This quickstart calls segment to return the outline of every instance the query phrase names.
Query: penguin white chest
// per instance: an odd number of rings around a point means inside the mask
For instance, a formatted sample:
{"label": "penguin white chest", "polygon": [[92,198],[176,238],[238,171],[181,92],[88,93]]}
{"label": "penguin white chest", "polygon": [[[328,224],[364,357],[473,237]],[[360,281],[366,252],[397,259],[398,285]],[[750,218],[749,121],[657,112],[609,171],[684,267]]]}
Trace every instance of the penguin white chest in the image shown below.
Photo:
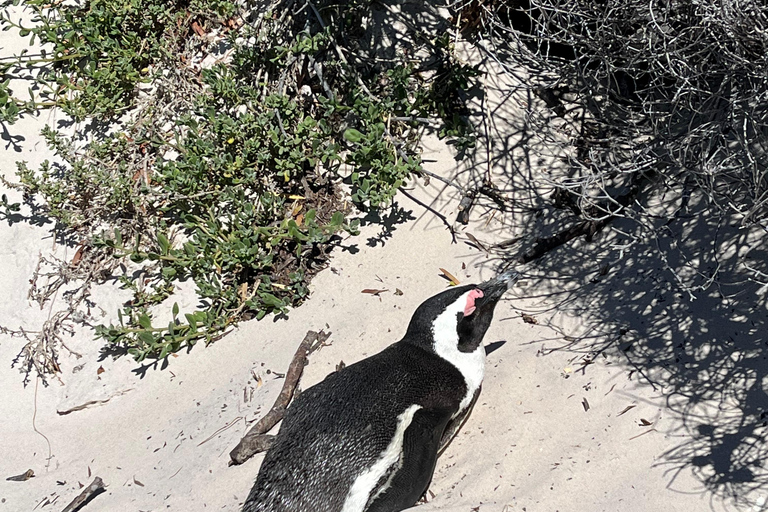
{"label": "penguin white chest", "polygon": [[433,327],[434,350],[436,354],[450,363],[457,368],[464,378],[467,388],[467,392],[460,404],[457,414],[470,405],[472,399],[482,383],[484,377],[485,359],[485,347],[481,344],[472,352],[464,352],[459,349],[459,337],[457,329],[457,314],[463,312],[469,292],[464,294],[455,302],[449,306],[434,320]]}

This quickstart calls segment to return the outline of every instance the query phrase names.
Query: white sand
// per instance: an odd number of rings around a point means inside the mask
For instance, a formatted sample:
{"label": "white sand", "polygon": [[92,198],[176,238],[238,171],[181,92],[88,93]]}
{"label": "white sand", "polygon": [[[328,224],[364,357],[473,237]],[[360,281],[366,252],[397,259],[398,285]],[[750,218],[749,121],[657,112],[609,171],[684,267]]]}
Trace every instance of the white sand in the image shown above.
{"label": "white sand", "polygon": [[[168,358],[168,368],[150,367],[141,372],[130,358],[98,360],[100,345],[84,330],[67,342],[83,356],[79,359],[62,351],[62,371],[48,386],[22,386],[22,375],[9,366],[23,342],[0,336],[0,389],[0,511],[61,510],[98,474],[109,488],[82,509],[88,512],[238,510],[256,476],[262,455],[238,467],[227,467],[228,455],[252,420],[268,410],[283,383],[268,372],[284,372],[306,330],[332,330],[331,345],[313,354],[301,383],[303,389],[322,379],[342,360],[348,364],[378,351],[400,338],[414,308],[425,298],[446,288],[437,268],[444,267],[465,282],[475,282],[493,276],[492,262],[462,240],[454,245],[442,222],[403,196],[397,202],[417,219],[396,225],[382,243],[368,242],[381,228],[373,224],[335,250],[330,266],[314,279],[312,297],[286,320],[243,323],[237,331],[211,346]],[[435,496],[418,510],[587,512],[606,511],[689,511],[730,509],[719,497],[713,497],[687,469],[675,473],[662,456],[682,440],[669,436],[681,423],[664,405],[664,396],[639,380],[618,356],[600,357],[582,372],[573,352],[542,353],[542,347],[557,345],[558,336],[547,328],[522,322],[518,313],[527,303],[510,297],[497,307],[498,313],[485,342],[507,342],[489,355],[483,393],[468,423],[440,460],[429,492]],[[0,290],[0,322],[7,326],[34,329],[49,315],[25,299],[38,252],[53,250],[49,228],[20,224],[0,226]],[[12,178],[15,160],[41,161],[47,154],[38,134],[44,120],[27,119],[9,128],[12,134],[22,136],[19,153],[3,139],[2,173]],[[415,193],[433,204],[453,221],[457,200],[435,182]],[[427,169],[449,177],[458,171],[447,148],[433,141]],[[486,225],[479,208],[468,231],[491,240],[502,227],[497,219]],[[100,304],[111,318],[123,294],[108,286],[100,290]],[[4,479],[32,468],[37,476],[25,482],[9,482]],[[359,293],[365,288],[389,288],[380,298]],[[66,415],[56,413],[89,403],[93,405]],[[252,402],[244,403],[244,390],[254,389]],[[534,293],[522,283],[517,293]],[[252,375],[264,379],[259,388]],[[653,426],[639,426],[644,419]]]}

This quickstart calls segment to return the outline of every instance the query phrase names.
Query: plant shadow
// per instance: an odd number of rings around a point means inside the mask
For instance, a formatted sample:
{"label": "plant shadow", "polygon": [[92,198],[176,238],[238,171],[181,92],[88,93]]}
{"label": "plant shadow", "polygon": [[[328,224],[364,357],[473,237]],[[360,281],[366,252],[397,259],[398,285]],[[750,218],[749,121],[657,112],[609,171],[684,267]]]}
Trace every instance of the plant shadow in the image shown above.
{"label": "plant shadow", "polygon": [[379,226],[379,231],[375,236],[368,237],[366,245],[370,247],[384,246],[388,240],[392,239],[393,233],[397,230],[397,226],[416,219],[412,210],[407,210],[399,205],[397,202],[393,202],[386,210],[378,209],[368,211],[364,217],[360,219],[360,226],[375,225]]}
{"label": "plant shadow", "polygon": [[[672,489],[680,472],[692,472],[708,491],[742,506],[753,506],[768,489],[768,473],[765,469],[768,428],[768,285],[760,279],[768,275],[768,252],[764,243],[765,228],[743,223],[740,217],[714,205],[709,197],[690,187],[647,187],[636,199],[633,215],[616,219],[595,236],[575,238],[524,266],[518,259],[537,242],[578,222],[570,205],[557,202],[549,176],[554,168],[567,166],[568,122],[533,94],[524,77],[516,78],[511,70],[502,83],[486,78],[487,105],[475,105],[474,125],[486,125],[476,148],[461,166],[456,177],[467,183],[491,182],[507,199],[507,213],[480,193],[472,217],[505,216],[503,226],[487,229],[486,235],[502,242],[489,246],[500,267],[517,266],[525,275],[531,310],[539,321],[553,329],[558,349],[593,357],[601,353],[614,353],[625,359],[627,371],[639,373],[666,401],[679,420],[674,430],[666,433],[673,446],[659,456],[657,465],[664,468]],[[480,58],[487,70],[498,64],[487,56]]]}

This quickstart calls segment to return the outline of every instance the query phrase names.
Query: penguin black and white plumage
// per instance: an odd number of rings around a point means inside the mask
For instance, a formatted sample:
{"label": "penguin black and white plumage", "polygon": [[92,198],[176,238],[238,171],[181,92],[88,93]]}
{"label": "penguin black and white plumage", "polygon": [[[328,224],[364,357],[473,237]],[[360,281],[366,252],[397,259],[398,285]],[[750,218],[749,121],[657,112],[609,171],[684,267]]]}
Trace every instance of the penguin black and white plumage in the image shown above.
{"label": "penguin black and white plumage", "polygon": [[495,306],[503,294],[517,279],[518,273],[508,272],[484,283],[451,288],[427,300],[416,309],[403,339],[379,353],[340,370],[302,393],[288,408],[275,441],[265,456],[255,483],[243,507],[243,512],[396,512],[414,505],[426,491],[434,471],[438,453],[451,439],[476,400],[483,379],[485,351],[482,340],[491,322]]}

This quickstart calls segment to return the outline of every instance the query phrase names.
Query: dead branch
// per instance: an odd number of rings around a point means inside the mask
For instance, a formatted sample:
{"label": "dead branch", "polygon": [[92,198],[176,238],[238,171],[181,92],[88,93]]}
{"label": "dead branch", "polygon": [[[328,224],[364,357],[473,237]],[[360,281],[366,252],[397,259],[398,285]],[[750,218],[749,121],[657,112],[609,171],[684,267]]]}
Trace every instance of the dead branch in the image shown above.
{"label": "dead branch", "polygon": [[[601,229],[605,222],[590,217],[589,210],[599,202],[612,202],[626,183],[650,171],[656,173],[655,183],[647,190],[660,193],[669,204],[679,201],[679,211],[660,212],[649,207],[646,201],[618,214],[635,219],[647,242],[657,236],[652,232],[658,223],[675,220],[682,211],[705,205],[688,205],[691,194],[706,197],[707,218],[737,219],[741,226],[761,229],[768,214],[768,138],[764,128],[768,122],[766,67],[768,12],[759,1],[694,2],[676,1],[661,4],[642,0],[610,0],[600,3],[557,0],[508,1],[467,0],[458,4],[463,32],[483,39],[493,60],[516,79],[521,64],[528,73],[525,83],[546,109],[560,118],[550,125],[548,113],[534,116],[558,131],[563,118],[568,126],[569,141],[552,140],[550,147],[573,152],[565,167],[548,170],[547,185],[555,189],[552,198],[574,211],[574,226],[552,237],[536,242],[536,247],[519,257],[526,262],[580,235]],[[707,287],[717,281],[704,277]]]}
{"label": "dead branch", "polygon": [[288,406],[292,399],[305,365],[307,356],[313,348],[321,345],[330,337],[331,333],[308,331],[298,348],[289,366],[282,389],[272,407],[245,435],[238,444],[230,453],[231,460],[230,465],[237,465],[241,464],[257,453],[264,451],[271,446],[273,436],[264,435],[270,430],[282,419]]}
{"label": "dead branch", "polygon": [[477,193],[477,189],[473,187],[474,188],[467,189],[464,193],[458,207],[457,222],[467,226],[471,210],[474,204]]}
{"label": "dead branch", "polygon": [[104,483],[101,478],[97,476],[90,485],[83,489],[80,495],[79,495],[61,512],[73,512],[78,509],[92,496],[106,488]]}

